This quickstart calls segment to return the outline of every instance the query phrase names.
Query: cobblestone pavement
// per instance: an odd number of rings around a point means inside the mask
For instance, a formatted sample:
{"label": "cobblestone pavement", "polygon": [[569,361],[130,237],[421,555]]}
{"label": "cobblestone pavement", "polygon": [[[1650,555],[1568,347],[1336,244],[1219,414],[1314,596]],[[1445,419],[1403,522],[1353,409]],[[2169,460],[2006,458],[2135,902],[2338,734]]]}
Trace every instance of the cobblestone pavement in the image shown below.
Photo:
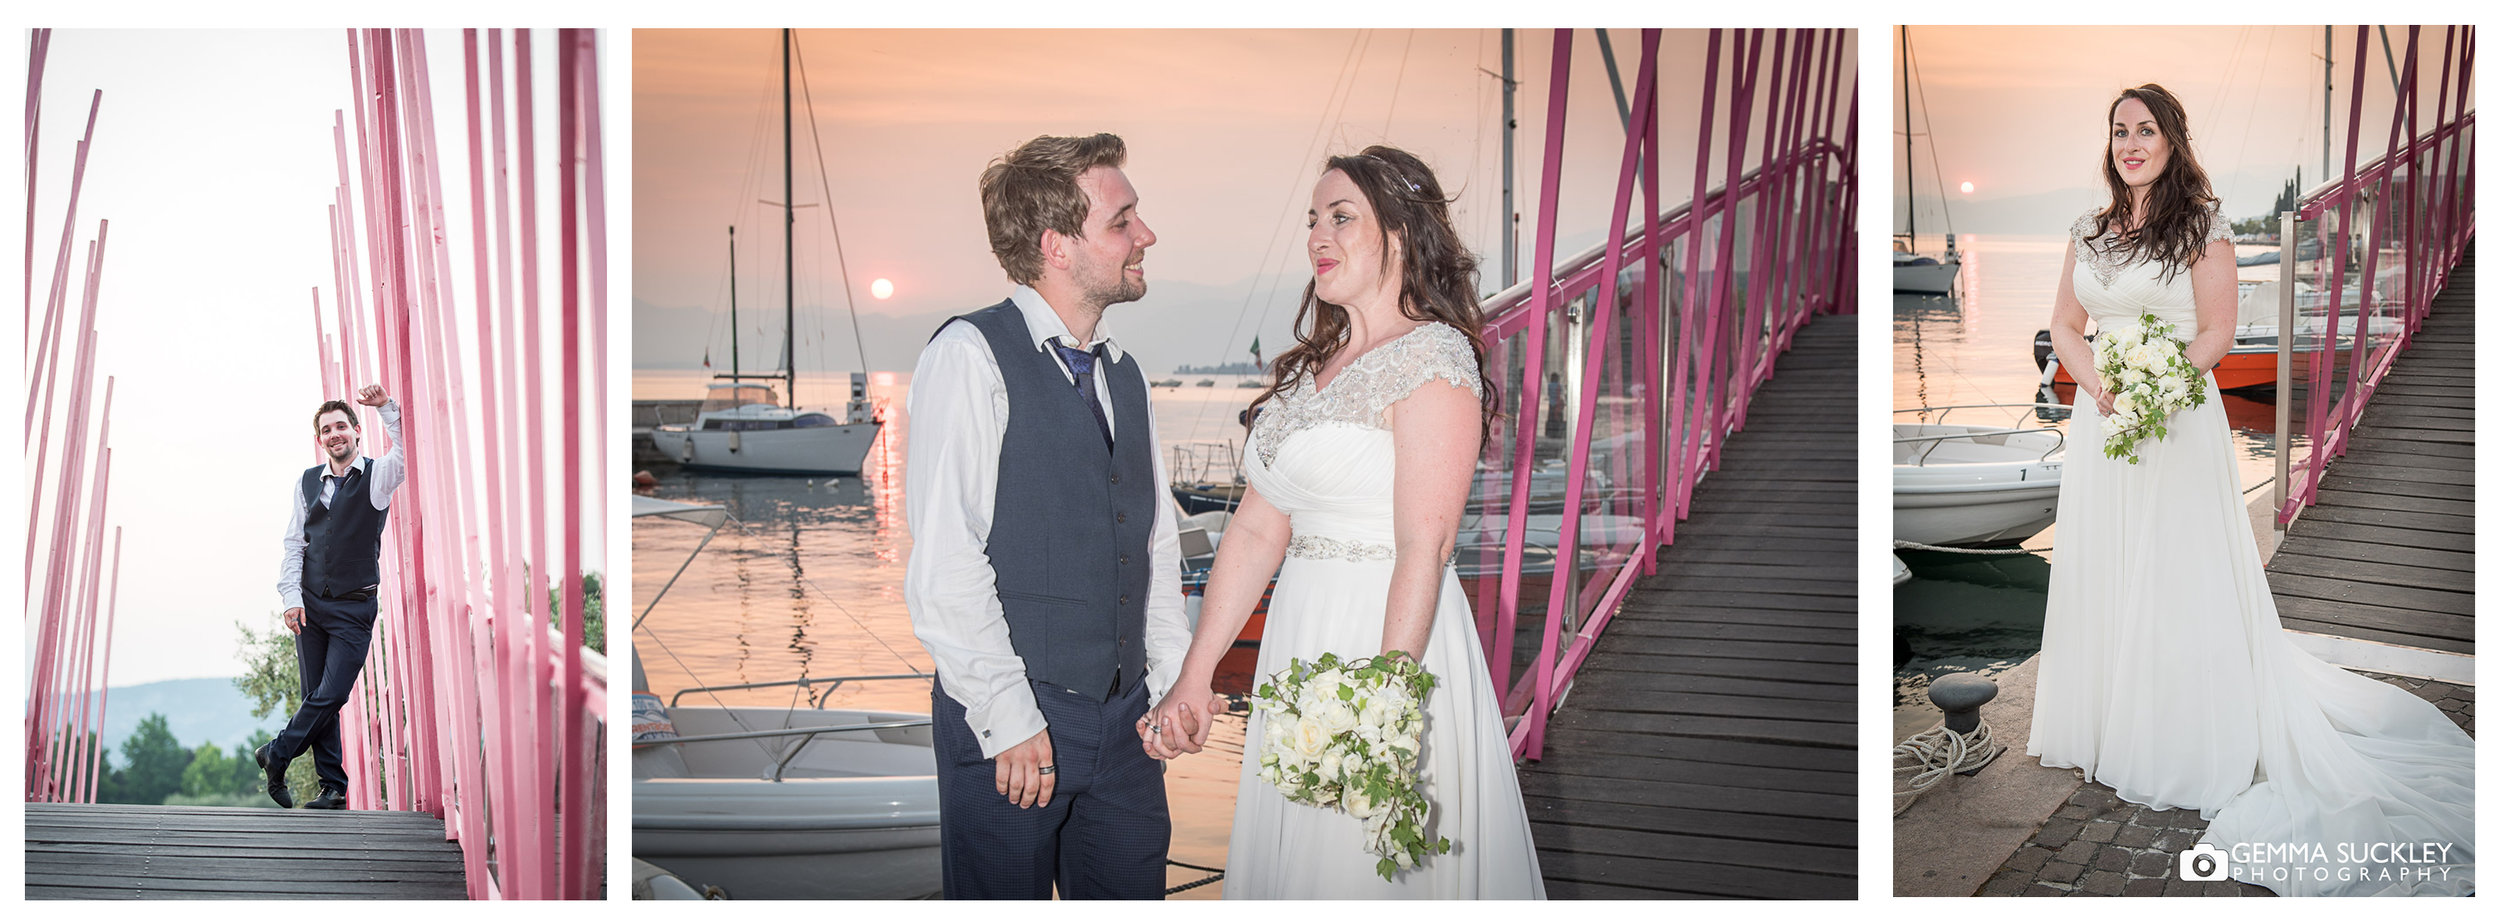
{"label": "cobblestone pavement", "polygon": [[[2192,809],[2155,810],[2120,800],[2109,786],[2086,782],[1980,888],[1980,896],[2274,896],[2268,889],[2231,880],[2189,881],[2178,879],[2175,856],[2193,846],[2208,824]],[[2474,733],[2474,688],[2416,679],[2365,673],[2371,678],[2401,687],[2437,706],[2470,735]]]}

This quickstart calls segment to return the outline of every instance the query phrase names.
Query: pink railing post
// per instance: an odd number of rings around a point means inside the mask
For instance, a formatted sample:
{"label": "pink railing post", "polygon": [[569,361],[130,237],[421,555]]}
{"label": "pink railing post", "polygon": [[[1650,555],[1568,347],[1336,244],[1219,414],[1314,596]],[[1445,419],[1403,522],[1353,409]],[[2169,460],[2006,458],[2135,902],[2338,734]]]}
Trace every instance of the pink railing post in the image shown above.
{"label": "pink railing post", "polygon": [[[1542,176],[1540,180],[1539,214],[1530,313],[1527,323],[1517,427],[1513,449],[1511,495],[1507,505],[1496,653],[1493,665],[1498,688],[1509,688],[1509,668],[1516,631],[1529,490],[1532,482],[1548,318],[1552,301],[1553,248],[1569,78],[1568,66],[1573,35],[1569,29],[1555,30]],[[1560,613],[1548,610],[1545,615],[1549,647],[1553,620]]]}

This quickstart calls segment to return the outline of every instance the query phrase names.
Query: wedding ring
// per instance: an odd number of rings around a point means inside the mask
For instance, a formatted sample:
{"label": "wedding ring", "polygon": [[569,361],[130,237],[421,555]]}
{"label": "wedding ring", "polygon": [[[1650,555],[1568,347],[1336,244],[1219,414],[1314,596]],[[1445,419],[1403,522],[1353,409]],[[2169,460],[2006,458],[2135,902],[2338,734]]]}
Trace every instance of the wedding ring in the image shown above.
{"label": "wedding ring", "polygon": [[1039,768],[1038,773],[1044,775],[1050,775],[1055,774],[1056,770],[1055,765],[1044,765]]}

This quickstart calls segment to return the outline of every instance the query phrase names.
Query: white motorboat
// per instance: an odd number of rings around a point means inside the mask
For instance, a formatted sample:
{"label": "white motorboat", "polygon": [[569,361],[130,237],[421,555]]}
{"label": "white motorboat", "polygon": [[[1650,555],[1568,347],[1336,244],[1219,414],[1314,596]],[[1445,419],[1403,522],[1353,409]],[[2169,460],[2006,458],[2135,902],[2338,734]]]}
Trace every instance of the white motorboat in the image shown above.
{"label": "white motorboat", "polygon": [[827,411],[784,406],[771,386],[733,381],[711,384],[693,425],[659,425],[652,430],[654,445],[664,454],[690,469],[778,474],[813,475],[859,474],[882,425],[867,409],[864,374],[854,373],[852,407],[843,419]]}
{"label": "white motorboat", "polygon": [[[821,708],[821,702],[844,683],[875,680],[927,680],[927,674],[814,678],[679,690],[666,704],[650,692],[637,655],[634,674],[633,853],[697,886],[716,887],[737,899],[882,899],[934,897],[941,891],[937,785],[929,714]],[[718,529],[728,518],[723,507],[676,503],[638,496],[632,501],[635,520],[666,518]],[[792,686],[813,690],[818,708],[734,707],[719,703],[714,692]],[[673,575],[646,604],[645,617],[676,579]],[[680,704],[687,695],[704,695],[712,705]]]}
{"label": "white motorboat", "polygon": [[1894,252],[1893,257],[1893,290],[1897,292],[1925,294],[1944,294],[1952,291],[1961,263],[1958,255],[1948,254],[1943,260],[1904,252]]}
{"label": "white motorboat", "polygon": [[2056,429],[1935,423],[1896,423],[1893,428],[1894,539],[1938,546],[2017,544],[2053,524],[2063,462],[2064,434]]}
{"label": "white motorboat", "polygon": [[1912,572],[1906,563],[1897,553],[1891,556],[1891,584],[1898,587],[1912,578]]}

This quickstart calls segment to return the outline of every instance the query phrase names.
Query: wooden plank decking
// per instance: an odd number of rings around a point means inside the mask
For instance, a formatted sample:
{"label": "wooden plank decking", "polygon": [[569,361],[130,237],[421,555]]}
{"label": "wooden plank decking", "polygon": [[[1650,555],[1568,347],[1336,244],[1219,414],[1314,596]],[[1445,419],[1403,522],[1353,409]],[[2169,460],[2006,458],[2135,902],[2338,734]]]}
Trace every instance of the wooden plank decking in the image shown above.
{"label": "wooden plank decking", "polygon": [[2473,251],[2471,245],[2409,348],[2399,356],[2352,433],[2351,450],[2325,470],[2317,500],[2289,529],[2269,567],[2269,580],[2285,627],[2295,630],[2470,655],[2474,652],[2473,574],[2474,350]]}
{"label": "wooden plank decking", "polygon": [[1799,335],[1753,403],[1746,429],[1729,439],[1721,468],[1703,480],[1658,573],[1640,583],[1604,633],[1549,728],[1544,759],[1521,768],[1521,778],[1549,896],[1556,898],[1756,897],[1852,899],[1857,890],[1855,665],[1857,654],[1856,316],[1815,318]]}
{"label": "wooden plank decking", "polygon": [[28,804],[26,808],[25,899],[465,899],[466,885],[460,848],[444,838],[443,821],[423,813],[372,811],[327,811],[99,804]]}

